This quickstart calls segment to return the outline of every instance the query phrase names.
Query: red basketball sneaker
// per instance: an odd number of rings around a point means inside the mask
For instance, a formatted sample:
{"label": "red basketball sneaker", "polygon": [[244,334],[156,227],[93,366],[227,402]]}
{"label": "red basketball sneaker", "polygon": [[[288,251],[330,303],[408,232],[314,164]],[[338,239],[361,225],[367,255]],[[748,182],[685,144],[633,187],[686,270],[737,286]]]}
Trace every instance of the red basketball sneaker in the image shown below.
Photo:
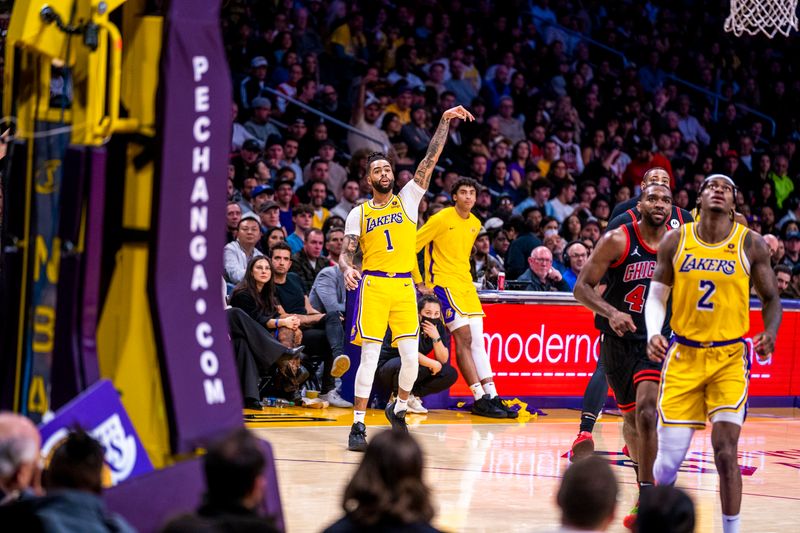
{"label": "red basketball sneaker", "polygon": [[578,459],[591,455],[594,450],[594,444],[592,434],[586,431],[583,431],[578,433],[577,437],[573,443],[571,448],[570,461],[573,462]]}
{"label": "red basketball sneaker", "polygon": [[624,517],[623,522],[623,526],[629,530],[634,531],[636,525],[638,514],[638,508],[639,504],[638,500],[634,507],[630,510],[629,514]]}

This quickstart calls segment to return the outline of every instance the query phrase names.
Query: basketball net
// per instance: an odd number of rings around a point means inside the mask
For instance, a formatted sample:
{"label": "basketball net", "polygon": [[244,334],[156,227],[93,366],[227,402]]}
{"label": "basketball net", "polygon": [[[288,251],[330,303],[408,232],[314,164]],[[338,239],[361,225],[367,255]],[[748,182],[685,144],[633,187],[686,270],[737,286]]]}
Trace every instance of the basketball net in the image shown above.
{"label": "basketball net", "polygon": [[798,19],[796,14],[797,0],[731,0],[731,12],[724,24],[725,31],[732,32],[738,37],[744,33],[755,35],[761,32],[771,39],[778,33],[788,36],[791,31],[798,29]]}

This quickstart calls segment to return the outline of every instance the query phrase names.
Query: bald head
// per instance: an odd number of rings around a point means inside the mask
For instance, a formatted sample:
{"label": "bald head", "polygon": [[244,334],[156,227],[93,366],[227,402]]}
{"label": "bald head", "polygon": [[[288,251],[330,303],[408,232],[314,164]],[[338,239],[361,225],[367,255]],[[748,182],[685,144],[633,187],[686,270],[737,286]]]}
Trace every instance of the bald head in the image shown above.
{"label": "bald head", "polygon": [[39,433],[35,425],[26,417],[14,413],[4,412],[0,414],[0,490],[6,493],[25,490],[31,487],[38,468],[39,453],[41,442]]}
{"label": "bald head", "polygon": [[642,188],[652,184],[660,184],[670,188],[670,177],[668,172],[663,167],[653,167],[648,170],[645,173],[642,180]]}
{"label": "bald head", "polygon": [[771,234],[767,234],[763,236],[765,242],[768,246],[770,253],[771,258],[774,258],[779,248],[780,243],[777,237]]}

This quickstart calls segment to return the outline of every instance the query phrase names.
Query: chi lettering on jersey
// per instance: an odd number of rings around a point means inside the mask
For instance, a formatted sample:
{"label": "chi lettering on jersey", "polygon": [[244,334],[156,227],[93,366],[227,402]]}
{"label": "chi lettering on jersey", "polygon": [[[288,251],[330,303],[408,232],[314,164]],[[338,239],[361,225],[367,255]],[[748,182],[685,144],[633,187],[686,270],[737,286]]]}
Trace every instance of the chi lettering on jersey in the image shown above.
{"label": "chi lettering on jersey", "polygon": [[652,279],[656,264],[656,261],[639,261],[639,262],[628,264],[625,269],[623,277],[623,282],[627,283],[628,282],[645,279]]}

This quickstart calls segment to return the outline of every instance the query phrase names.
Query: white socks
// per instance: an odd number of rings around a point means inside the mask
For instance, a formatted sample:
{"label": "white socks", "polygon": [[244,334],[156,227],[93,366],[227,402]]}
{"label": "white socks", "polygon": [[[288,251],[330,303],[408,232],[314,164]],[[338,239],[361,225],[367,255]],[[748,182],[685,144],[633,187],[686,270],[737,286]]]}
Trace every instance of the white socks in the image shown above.
{"label": "white socks", "polygon": [[398,397],[395,402],[394,411],[395,414],[398,414],[399,412],[407,410],[407,406],[408,400],[403,400]]}
{"label": "white socks", "polygon": [[732,516],[723,514],[722,517],[723,533],[739,533],[740,529],[740,514],[734,515]]}
{"label": "white socks", "polygon": [[475,400],[477,400],[481,399],[484,394],[484,390],[480,382],[470,385],[470,388],[473,394]]}
{"label": "white socks", "polygon": [[363,424],[365,420],[366,411],[362,411],[354,410],[354,423],[359,423],[359,422]]}
{"label": "white socks", "polygon": [[493,382],[489,382],[482,385],[483,391],[491,397],[492,399],[498,396],[495,385]]}

